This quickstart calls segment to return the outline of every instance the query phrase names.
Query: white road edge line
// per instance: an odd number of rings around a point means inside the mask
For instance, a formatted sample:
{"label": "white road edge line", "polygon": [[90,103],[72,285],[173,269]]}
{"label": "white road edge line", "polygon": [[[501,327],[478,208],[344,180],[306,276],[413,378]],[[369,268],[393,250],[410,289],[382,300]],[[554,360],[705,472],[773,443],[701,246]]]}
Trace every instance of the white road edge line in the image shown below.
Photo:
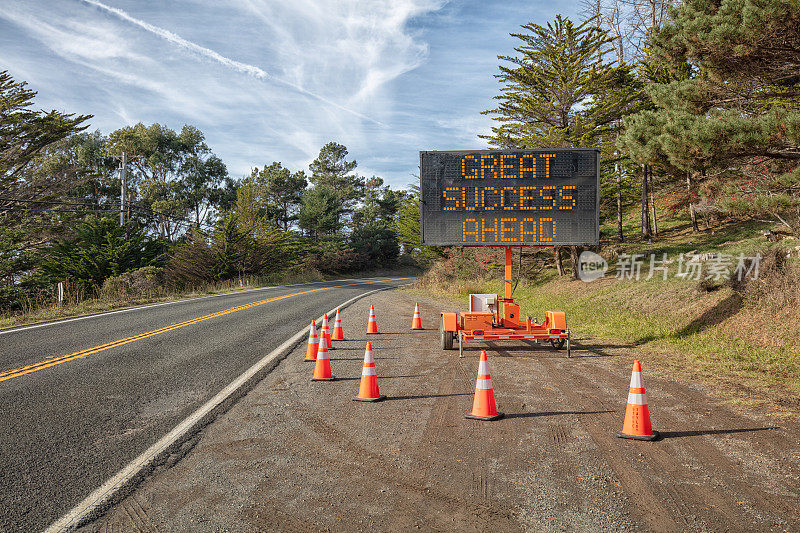
{"label": "white road edge line", "polygon": [[225,296],[229,296],[288,287],[326,283],[332,283],[344,281],[379,280],[383,278],[378,277],[376,278],[358,278],[322,281],[263,287],[248,289],[226,293],[191,298],[133,307],[112,311],[105,312],[35,324],[27,326],[23,326],[0,330],[0,335],[10,334],[38,328],[94,318],[129,312],[163,306]]}
{"label": "white road edge line", "polygon": [[[107,505],[116,493],[123,489],[135,478],[159,459],[203,422],[211,413],[264,368],[280,357],[287,354],[309,333],[307,324],[298,332],[251,367],[211,399],[181,422],[167,434],[123,468],[76,506],[46,529],[44,533],[52,533],[73,531],[87,522],[95,512]],[[374,293],[385,290],[396,289],[400,286],[385,287],[363,293],[333,308],[328,314],[333,315],[337,309],[345,308],[360,299]],[[316,321],[323,320],[321,315]]]}

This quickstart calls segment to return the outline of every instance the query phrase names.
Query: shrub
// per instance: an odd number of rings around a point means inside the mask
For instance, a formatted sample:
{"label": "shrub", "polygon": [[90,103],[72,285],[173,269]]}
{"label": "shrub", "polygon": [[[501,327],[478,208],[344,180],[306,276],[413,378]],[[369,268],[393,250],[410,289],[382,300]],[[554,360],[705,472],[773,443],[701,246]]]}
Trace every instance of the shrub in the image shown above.
{"label": "shrub", "polygon": [[152,266],[148,266],[116,276],[113,276],[106,279],[101,290],[101,298],[108,300],[114,300],[135,299],[153,296],[162,292],[164,287],[164,269]]}

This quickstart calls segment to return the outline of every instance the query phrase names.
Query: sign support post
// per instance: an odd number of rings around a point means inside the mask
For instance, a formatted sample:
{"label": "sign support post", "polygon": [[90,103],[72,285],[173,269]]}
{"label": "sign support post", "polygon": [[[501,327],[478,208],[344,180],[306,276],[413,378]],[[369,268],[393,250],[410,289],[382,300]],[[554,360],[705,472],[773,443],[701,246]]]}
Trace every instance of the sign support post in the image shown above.
{"label": "sign support post", "polygon": [[505,298],[512,298],[513,287],[512,282],[512,248],[509,246],[505,246]]}

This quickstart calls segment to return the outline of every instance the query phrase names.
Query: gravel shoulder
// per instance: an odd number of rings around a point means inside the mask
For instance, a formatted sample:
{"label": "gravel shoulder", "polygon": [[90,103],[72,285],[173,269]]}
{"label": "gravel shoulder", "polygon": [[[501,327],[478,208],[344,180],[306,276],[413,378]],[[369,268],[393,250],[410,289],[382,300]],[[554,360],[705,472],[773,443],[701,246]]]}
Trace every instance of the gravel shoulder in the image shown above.
{"label": "gravel shoulder", "polygon": [[[654,426],[665,438],[651,443],[617,439],[614,434],[622,427],[631,363],[637,357],[636,348],[579,338],[571,359],[549,347],[500,342],[469,345],[464,357],[439,350],[438,313],[455,308],[444,302],[419,298],[425,331],[409,332],[415,297],[400,291],[384,291],[359,301],[342,312],[346,341],[337,341],[330,357],[335,382],[310,382],[313,364],[304,362],[305,344],[298,345],[267,377],[197,436],[181,457],[158,468],[135,491],[82,531],[406,531],[410,529],[460,531],[588,531],[609,530],[684,531],[730,530],[773,531],[800,530],[800,434],[797,422],[775,419],[758,412],[735,409],[697,384],[648,375],[644,359],[644,377]],[[463,419],[471,407],[480,347],[487,347],[498,408],[507,418],[493,423]],[[366,340],[373,344],[380,390],[389,399],[376,403],[355,402]],[[375,306],[380,335],[364,335],[370,303]]]}

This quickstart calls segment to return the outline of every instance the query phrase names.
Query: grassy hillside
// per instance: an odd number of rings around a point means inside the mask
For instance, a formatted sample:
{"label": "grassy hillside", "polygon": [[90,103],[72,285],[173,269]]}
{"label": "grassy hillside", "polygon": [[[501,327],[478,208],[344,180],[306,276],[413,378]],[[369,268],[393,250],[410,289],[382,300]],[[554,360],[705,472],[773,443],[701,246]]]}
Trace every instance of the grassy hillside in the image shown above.
{"label": "grassy hillside", "polygon": [[[800,289],[795,247],[800,245],[796,239],[786,238],[778,242],[768,242],[762,231],[772,228],[769,223],[730,222],[694,233],[688,220],[677,218],[661,220],[658,239],[651,242],[605,243],[600,252],[608,261],[610,267],[606,277],[588,283],[557,276],[552,265],[552,253],[527,251],[522,264],[523,276],[514,292],[523,314],[541,318],[547,309],[560,309],[566,312],[569,326],[574,336],[604,339],[628,345],[656,371],[712,381],[734,401],[750,404],[770,404],[779,410],[800,411]],[[462,309],[470,292],[503,292],[500,251],[464,250],[463,257],[458,254],[435,265],[418,284],[417,289],[456,299]],[[719,280],[687,280],[675,277],[678,254],[695,251],[699,254],[725,254],[733,257],[734,265],[739,254],[763,256],[758,279],[741,283]],[[657,275],[648,281],[649,260],[645,258],[640,281],[613,278],[619,253],[668,254],[670,272],[666,281]],[[627,235],[635,234],[635,221],[633,213],[626,221]],[[602,230],[604,235],[615,234],[615,228],[605,226]],[[515,278],[519,258],[515,251]]]}

